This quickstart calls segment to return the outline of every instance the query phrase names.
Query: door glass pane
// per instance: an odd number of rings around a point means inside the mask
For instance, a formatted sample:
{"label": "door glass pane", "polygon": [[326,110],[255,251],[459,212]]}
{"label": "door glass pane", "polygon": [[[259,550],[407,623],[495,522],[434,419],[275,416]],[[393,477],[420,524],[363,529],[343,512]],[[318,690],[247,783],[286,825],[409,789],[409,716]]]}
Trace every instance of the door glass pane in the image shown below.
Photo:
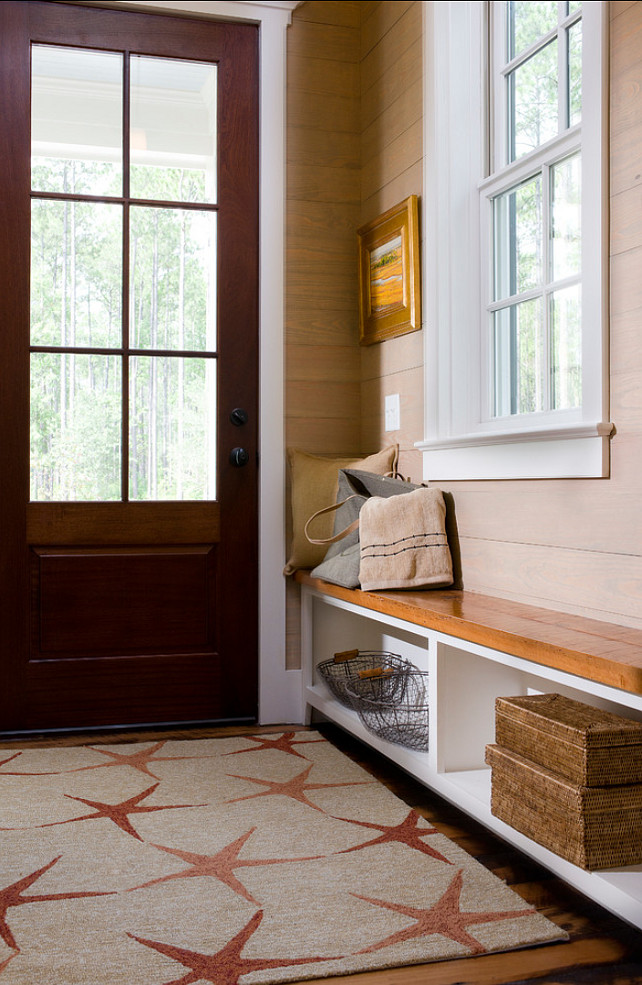
{"label": "door glass pane", "polygon": [[33,45],[32,50],[32,186],[33,190],[117,196],[122,194],[122,58],[121,54],[55,46]]}
{"label": "door glass pane", "polygon": [[569,127],[581,122],[582,114],[582,23],[580,19],[568,31],[568,81],[569,105],[568,109]]}
{"label": "door glass pane", "polygon": [[580,155],[576,154],[551,168],[551,244],[552,278],[556,280],[575,275],[580,273],[581,259],[581,168]]}
{"label": "door glass pane", "polygon": [[[32,497],[38,500],[119,500],[125,486],[134,500],[215,499],[215,443],[216,359],[139,356],[129,358],[129,420],[123,422],[122,355],[87,354],[76,350],[122,348],[123,241],[129,246],[129,348],[195,353],[216,351],[216,211],[203,208],[172,208],[85,201],[83,197],[123,195],[122,125],[123,63],[121,54],[39,45],[33,48],[33,169],[31,311],[31,346],[60,347],[60,353],[32,353]],[[140,199],[213,205],[216,200],[216,65],[135,56],[131,57],[131,195]],[[122,432],[129,433],[129,476],[122,476]],[[56,200],[38,198],[39,191],[60,193]],[[130,217],[127,237],[122,223]]]}
{"label": "door glass pane", "polygon": [[146,199],[212,203],[216,202],[216,133],[217,69],[213,64],[137,56],[131,56],[131,197]]}
{"label": "door glass pane", "polygon": [[494,361],[494,400],[495,416],[500,417],[515,414],[533,413],[544,409],[543,326],[542,304],[538,298],[498,310],[495,314],[493,345]]}
{"label": "door glass pane", "polygon": [[580,322],[581,308],[580,285],[575,285],[553,294],[551,301],[551,384],[553,409],[567,409],[581,406],[582,400],[581,345],[581,326]]}
{"label": "door glass pane", "polygon": [[31,357],[31,499],[35,501],[64,501],[119,500],[121,496],[121,365],[119,357],[65,353],[33,353]]}
{"label": "door glass pane", "polygon": [[192,210],[132,207],[130,215],[130,344],[132,348],[172,349],[192,351],[214,351],[216,347],[216,213]]}
{"label": "door glass pane", "polygon": [[122,253],[122,206],[114,204],[43,200],[32,201],[31,276],[31,340],[33,345],[48,345],[98,347],[118,347],[121,343]]}
{"label": "door glass pane", "polygon": [[207,500],[216,498],[216,360],[212,359],[137,356],[130,359],[130,500]]}
{"label": "door glass pane", "polygon": [[558,120],[558,69],[557,54],[558,46],[556,38],[508,75],[509,95],[509,136],[510,160],[514,160],[531,151],[557,135],[559,127]]}
{"label": "door glass pane", "polygon": [[509,60],[515,57],[522,51],[529,47],[540,37],[557,28],[558,14],[558,4],[553,0],[549,2],[530,2],[530,0],[515,0],[508,5]]}
{"label": "door glass pane", "polygon": [[542,238],[541,227],[542,205],[542,178],[538,175],[494,199],[494,239],[495,301],[532,289],[542,283]]}

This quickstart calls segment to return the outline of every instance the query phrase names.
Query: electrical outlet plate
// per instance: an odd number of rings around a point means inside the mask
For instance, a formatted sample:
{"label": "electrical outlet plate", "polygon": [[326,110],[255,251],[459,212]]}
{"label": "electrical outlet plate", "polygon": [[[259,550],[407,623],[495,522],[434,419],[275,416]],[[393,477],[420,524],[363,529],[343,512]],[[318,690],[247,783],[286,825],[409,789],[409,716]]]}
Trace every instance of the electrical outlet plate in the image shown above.
{"label": "electrical outlet plate", "polygon": [[400,400],[399,393],[385,396],[385,432],[400,430]]}

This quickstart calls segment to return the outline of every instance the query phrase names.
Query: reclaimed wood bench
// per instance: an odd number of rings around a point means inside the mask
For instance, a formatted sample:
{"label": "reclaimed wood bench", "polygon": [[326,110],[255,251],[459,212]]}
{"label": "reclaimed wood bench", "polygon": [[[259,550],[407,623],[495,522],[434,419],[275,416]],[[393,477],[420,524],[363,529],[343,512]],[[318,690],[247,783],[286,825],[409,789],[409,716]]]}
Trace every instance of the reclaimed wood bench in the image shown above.
{"label": "reclaimed wood bench", "polygon": [[461,590],[451,590],[366,592],[342,588],[310,577],[309,573],[300,570],[296,577],[300,584],[309,586],[329,597],[340,599],[365,609],[401,619],[411,624],[520,656],[539,664],[571,673],[590,680],[642,695],[642,630]]}

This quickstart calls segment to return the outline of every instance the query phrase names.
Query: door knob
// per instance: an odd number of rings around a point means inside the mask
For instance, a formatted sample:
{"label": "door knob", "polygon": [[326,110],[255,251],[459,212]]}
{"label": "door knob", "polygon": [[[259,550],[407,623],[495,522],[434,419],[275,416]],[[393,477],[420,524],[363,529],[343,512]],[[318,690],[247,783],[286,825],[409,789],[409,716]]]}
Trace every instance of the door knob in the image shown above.
{"label": "door knob", "polygon": [[237,447],[230,452],[229,460],[230,464],[238,468],[243,467],[249,462],[249,454],[245,448]]}

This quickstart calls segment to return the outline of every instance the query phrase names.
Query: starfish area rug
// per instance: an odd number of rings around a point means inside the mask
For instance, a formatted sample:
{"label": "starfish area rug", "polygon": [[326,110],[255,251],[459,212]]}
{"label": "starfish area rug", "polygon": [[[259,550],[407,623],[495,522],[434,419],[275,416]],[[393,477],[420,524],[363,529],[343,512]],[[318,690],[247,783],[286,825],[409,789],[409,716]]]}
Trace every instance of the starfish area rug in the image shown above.
{"label": "starfish area rug", "polygon": [[533,909],[504,884],[316,732],[285,732],[252,736],[0,751],[0,985],[247,985],[296,981],[454,958],[566,939],[565,933]]}

